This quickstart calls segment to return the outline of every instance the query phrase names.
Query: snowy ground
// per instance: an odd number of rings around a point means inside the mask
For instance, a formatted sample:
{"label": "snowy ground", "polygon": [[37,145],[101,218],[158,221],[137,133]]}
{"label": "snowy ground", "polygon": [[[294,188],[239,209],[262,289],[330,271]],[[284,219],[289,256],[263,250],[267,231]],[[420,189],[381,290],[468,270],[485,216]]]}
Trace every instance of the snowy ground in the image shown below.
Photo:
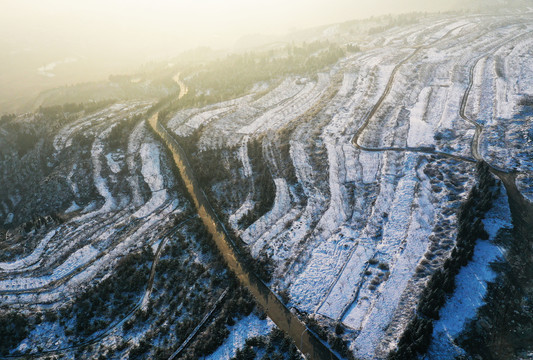
{"label": "snowy ground", "polygon": [[500,186],[501,193],[483,221],[486,230],[489,234],[489,240],[479,240],[475,246],[473,259],[464,267],[460,271],[456,278],[456,288],[454,292],[447,300],[445,305],[439,313],[440,319],[434,325],[432,344],[428,352],[427,359],[455,359],[458,355],[462,354],[462,350],[455,345],[454,341],[463,329],[465,324],[476,315],[476,310],[484,303],[483,298],[486,291],[487,282],[493,281],[496,275],[490,266],[491,263],[503,258],[503,251],[494,241],[500,229],[511,229],[512,227],[510,211],[504,186]]}
{"label": "snowy ground", "polygon": [[253,313],[248,316],[237,321],[235,325],[229,327],[230,334],[221,346],[213,353],[205,358],[207,360],[228,360],[234,357],[238,349],[242,349],[245,344],[246,339],[257,336],[267,335],[275,325],[270,319],[261,320]]}

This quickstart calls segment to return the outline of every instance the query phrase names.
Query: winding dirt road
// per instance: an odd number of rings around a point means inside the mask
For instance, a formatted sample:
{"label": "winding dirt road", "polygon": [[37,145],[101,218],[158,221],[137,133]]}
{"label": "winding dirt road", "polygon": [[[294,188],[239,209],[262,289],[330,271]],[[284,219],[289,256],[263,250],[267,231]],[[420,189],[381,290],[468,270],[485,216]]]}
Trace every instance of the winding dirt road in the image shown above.
{"label": "winding dirt road", "polygon": [[[483,126],[466,115],[466,108],[469,97],[474,81],[474,72],[477,65],[481,59],[488,55],[484,54],[477,57],[470,67],[469,72],[468,86],[461,100],[459,114],[461,118],[470,123],[475,127],[475,132],[471,144],[471,150],[472,158],[467,157],[435,150],[433,147],[369,147],[360,144],[360,137],[366,129],[378,110],[381,108],[382,104],[389,94],[394,83],[396,74],[401,67],[421,50],[430,48],[448,36],[448,35],[456,29],[452,29],[440,39],[431,44],[417,47],[415,51],[405,58],[395,66],[388,80],[385,90],[369,112],[365,115],[363,123],[355,134],[352,140],[352,144],[357,148],[361,150],[375,152],[391,151],[400,152],[412,152],[430,154],[474,163],[478,161],[484,161],[482,156],[479,150],[480,146],[480,138],[483,130]],[[510,42],[522,37],[528,36],[532,32],[528,32],[516,36],[509,40],[504,40],[500,42],[494,48],[495,51]],[[512,171],[500,168],[494,165],[488,164],[496,176],[501,173],[511,173]]]}

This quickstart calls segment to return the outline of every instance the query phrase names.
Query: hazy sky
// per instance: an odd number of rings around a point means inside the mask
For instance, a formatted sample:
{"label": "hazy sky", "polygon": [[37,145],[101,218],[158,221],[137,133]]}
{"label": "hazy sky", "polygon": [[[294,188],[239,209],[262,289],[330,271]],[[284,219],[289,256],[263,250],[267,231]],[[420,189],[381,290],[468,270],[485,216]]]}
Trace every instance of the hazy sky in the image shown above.
{"label": "hazy sky", "polygon": [[104,80],[111,74],[131,74],[147,61],[169,59],[188,49],[204,45],[216,48],[231,48],[241,36],[258,34],[269,35],[286,33],[290,31],[378,15],[417,11],[448,10],[454,0],[247,0],[0,0],[0,113],[29,97],[37,95],[42,90],[73,83]]}
{"label": "hazy sky", "polygon": [[406,0],[271,0],[267,1],[245,0],[54,0],[0,0],[0,29],[4,41],[19,42],[29,45],[46,43],[54,47],[58,45],[80,51],[101,47],[110,51],[128,53],[146,50],[163,54],[167,52],[164,48],[175,46],[167,50],[169,54],[198,45],[223,46],[231,45],[238,37],[248,34],[260,33],[264,34],[283,33],[292,30],[383,14],[414,11],[444,10],[449,8],[450,1]]}

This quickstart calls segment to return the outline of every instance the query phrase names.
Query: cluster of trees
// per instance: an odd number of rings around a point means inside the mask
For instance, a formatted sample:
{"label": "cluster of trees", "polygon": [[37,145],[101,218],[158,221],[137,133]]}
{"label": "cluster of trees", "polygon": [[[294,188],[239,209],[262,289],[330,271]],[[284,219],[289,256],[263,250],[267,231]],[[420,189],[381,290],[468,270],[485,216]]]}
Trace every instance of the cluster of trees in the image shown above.
{"label": "cluster of trees", "polygon": [[[221,260],[214,252],[206,231],[199,219],[192,219],[186,224],[187,232],[195,235],[186,238],[178,234],[163,236],[173,236],[165,248],[157,265],[152,294],[146,310],[138,313],[124,324],[124,332],[145,328],[148,324],[149,330],[145,332],[138,345],[132,348],[129,354],[130,358],[143,359],[167,359],[170,355],[189,335],[207,312],[213,305],[216,293],[220,292],[222,287],[231,286],[231,281],[224,270]],[[222,342],[227,336],[224,322],[221,328],[218,323],[216,329],[210,328],[209,338],[203,338],[197,348],[195,344],[190,347],[192,354],[205,352],[213,347],[215,343]],[[198,256],[205,260],[209,259],[207,264],[196,261]],[[175,225],[182,222],[184,218],[175,218]],[[240,292],[236,291],[230,295],[235,295],[238,302]]]}
{"label": "cluster of trees", "polygon": [[111,74],[113,75],[109,75],[108,80],[113,83],[131,83],[132,80],[134,76],[132,75],[115,75]]}
{"label": "cluster of trees", "polygon": [[7,355],[10,350],[19,344],[22,340],[26,338],[28,334],[28,321],[25,316],[16,312],[9,312],[0,316],[0,355]]}
{"label": "cluster of trees", "polygon": [[[159,69],[158,73],[131,75],[124,76],[118,75],[111,75],[108,81],[89,82],[70,85],[48,90],[41,93],[36,101],[46,106],[59,104],[70,103],[77,104],[83,102],[94,101],[95,105],[101,102],[114,101],[113,98],[119,101],[126,100],[153,100],[165,96],[170,92],[174,91],[179,88],[176,83],[171,79],[170,69]],[[88,111],[93,111],[97,109],[84,108]],[[132,81],[136,76],[140,81]]]}
{"label": "cluster of trees", "polygon": [[[11,225],[15,227],[26,221],[42,214],[60,213],[73,202],[68,198],[71,192],[63,176],[56,176],[59,163],[59,157],[54,157],[54,150],[53,141],[57,127],[57,123],[52,124],[41,120],[41,116],[23,115],[23,121],[14,120],[14,116],[8,115],[9,121],[3,122],[0,126],[5,134],[0,141],[0,188],[0,197],[10,206],[9,195],[16,194],[22,196],[17,207],[17,212],[12,209],[6,209],[5,213],[11,212],[15,214]],[[72,152],[69,156],[73,156]]]}
{"label": "cluster of trees", "polygon": [[351,360],[355,360],[353,353],[349,350],[348,341],[343,339],[342,336],[344,333],[344,329],[343,325],[339,322],[335,323],[334,328],[328,330],[327,326],[322,326],[313,318],[308,316],[305,318],[308,328],[311,330],[320,338],[331,346],[331,348],[340,354],[344,358]]}
{"label": "cluster of trees", "polygon": [[371,35],[375,34],[380,33],[396,26],[403,26],[411,24],[415,24],[419,22],[420,13],[409,13],[405,14],[401,14],[393,17],[389,15],[388,23],[382,26],[377,26],[369,29],[368,32]]}
{"label": "cluster of trees", "polygon": [[352,53],[356,53],[361,51],[361,49],[358,45],[349,43],[351,44],[349,44],[346,45],[346,51]]}
{"label": "cluster of trees", "polygon": [[300,46],[290,45],[281,54],[277,54],[272,51],[264,53],[233,54],[223,59],[217,60],[206,66],[205,71],[198,72],[189,80],[196,89],[209,89],[211,93],[219,95],[219,100],[240,96],[246,93],[252,85],[258,82],[270,80],[275,77],[291,74],[313,74],[317,71],[336,62],[340,57],[344,56],[344,51],[337,45],[324,41],[319,41],[308,44],[304,43]]}
{"label": "cluster of trees", "polygon": [[2,116],[1,124],[14,135],[12,146],[18,151],[18,158],[22,157],[38,145],[41,146],[38,152],[37,156],[49,158],[41,163],[44,164],[48,163],[53,148],[51,144],[56,130],[63,125],[79,118],[79,112],[84,111],[87,113],[101,109],[115,102],[114,100],[103,100],[105,101],[82,103],[67,103],[63,105],[45,106],[40,106],[35,113],[35,121],[30,123],[26,122],[23,123],[10,121],[16,118],[15,114],[10,114]]}
{"label": "cluster of trees", "polygon": [[16,114],[6,114],[1,117],[0,123],[4,129],[13,134],[12,145],[18,152],[18,157],[20,158],[33,149],[41,140],[43,149],[39,149],[39,156],[49,156],[49,152],[52,148],[51,143],[57,129],[67,123],[79,118],[79,112],[83,111],[87,113],[99,110],[115,102],[115,100],[103,100],[96,102],[74,103],[66,103],[62,105],[44,106],[40,106],[36,111],[33,121],[17,122],[11,121],[16,118]]}
{"label": "cluster of trees", "polygon": [[161,72],[158,74],[151,74],[148,78],[145,74],[129,75],[110,75],[108,78],[109,82],[119,85],[127,92],[135,92],[135,88],[145,84],[148,82],[151,86],[156,87],[162,87],[166,89],[176,89],[177,85],[175,81],[171,77],[174,73],[167,70]]}
{"label": "cluster of trees", "polygon": [[527,96],[524,96],[519,100],[518,105],[526,107],[526,106],[531,107],[533,107],[533,96],[529,95],[525,95]]}
{"label": "cluster of trees", "polygon": [[415,317],[410,321],[399,342],[397,350],[389,354],[389,359],[415,359],[418,355],[426,352],[430,344],[433,330],[433,321],[439,319],[439,312],[446,300],[446,296],[455,290],[455,278],[461,268],[467,264],[473,257],[474,249],[477,239],[488,239],[488,235],[485,230],[482,221],[486,213],[490,208],[499,188],[496,185],[496,181],[490,172],[489,166],[484,162],[479,162],[477,166],[477,184],[471,191],[466,201],[461,205],[458,215],[458,231],[456,243],[449,258],[445,261],[443,267],[434,272],[427,284],[420,298]]}
{"label": "cluster of trees", "polygon": [[513,358],[527,358],[532,349],[533,319],[533,268],[530,263],[533,256],[533,219],[531,215],[533,208],[531,203],[517,201],[510,192],[509,201],[513,210],[513,230],[500,230],[496,239],[500,245],[505,248],[505,258],[491,265],[497,276],[495,280],[488,283],[483,305],[477,310],[477,316],[468,323],[458,340],[459,345],[473,358],[479,358],[490,360]]}
{"label": "cluster of trees", "polygon": [[149,343],[144,339],[139,340],[139,344],[132,348],[129,353],[129,358],[132,359],[138,359],[145,358],[141,356],[143,355],[149,351],[152,347],[150,343]]}
{"label": "cluster of trees", "polygon": [[66,113],[75,113],[83,111],[90,113],[95,111],[100,110],[116,102],[116,99],[108,99],[104,100],[87,102],[72,103],[66,103],[62,105],[42,106],[38,107],[37,113],[41,114],[45,119],[54,119],[61,115],[63,115]]}
{"label": "cluster of trees", "polygon": [[244,178],[240,172],[242,166],[240,161],[235,154],[238,150],[236,148],[210,149],[199,151],[196,145],[203,131],[201,127],[188,137],[179,137],[178,141],[187,155],[191,167],[198,183],[207,196],[214,210],[219,214],[225,214],[230,209],[241,203],[246,196],[249,188],[248,179]]}
{"label": "cluster of trees", "polygon": [[[228,293],[208,324],[189,345],[180,356],[186,359],[196,359],[208,355],[217,349],[229,335],[228,326],[234,325],[237,320],[248,315],[256,309],[255,301],[246,288],[241,286],[236,278],[226,270],[221,255],[215,249],[215,245],[211,237],[199,219],[191,219],[187,224],[187,233],[194,234],[194,242],[179,235],[174,237],[165,248],[157,267],[152,296],[147,311],[141,313],[124,324],[124,330],[129,331],[140,322],[153,324],[151,329],[145,333],[139,344],[130,350],[130,358],[145,358],[168,359],[169,355],[186,339],[214,303],[215,294],[225,287],[229,288]],[[177,341],[172,341],[174,349],[169,346],[153,346],[154,343],[164,344],[169,332],[174,332]],[[207,265],[195,261],[199,253],[203,259],[209,259]],[[175,225],[183,220],[176,218]]]}
{"label": "cluster of trees", "polygon": [[24,128],[16,134],[16,138],[15,143],[18,153],[18,157],[22,157],[26,154],[33,149],[39,140],[39,136],[34,129],[30,128]]}
{"label": "cluster of trees", "polygon": [[232,360],[252,360],[257,358],[257,354],[260,350],[264,350],[265,353],[261,359],[264,360],[298,360],[302,358],[293,341],[283,332],[277,328],[273,328],[268,336],[259,336],[247,339],[243,348],[238,350]]}
{"label": "cluster of trees", "polygon": [[[235,243],[238,250],[239,256],[240,261],[253,273],[266,283],[269,283],[272,279],[272,275],[274,271],[275,267],[274,262],[270,256],[266,252],[261,252],[258,258],[254,258],[251,254],[249,248],[241,241]],[[237,236],[233,235],[233,238],[237,238]]]}
{"label": "cluster of trees", "polygon": [[236,319],[249,315],[255,307],[255,303],[252,297],[245,288],[235,283],[233,288],[225,302],[219,314],[213,322],[198,336],[193,345],[186,355],[195,359],[211,354],[219,347],[220,347],[229,334],[228,325],[233,325]]}
{"label": "cluster of trees", "polygon": [[253,192],[254,207],[239,220],[239,226],[242,228],[246,228],[270,210],[274,204],[276,189],[268,164],[264,158],[262,148],[262,139],[253,139],[248,144],[248,153],[254,177],[254,194]]}
{"label": "cluster of trees", "polygon": [[127,146],[129,134],[132,132],[134,126],[144,118],[142,114],[131,116],[131,117],[125,120],[121,121],[113,127],[108,137],[108,141],[106,145],[112,150],[125,149]]}
{"label": "cluster of trees", "polygon": [[61,218],[56,214],[51,214],[53,215],[48,215],[44,217],[40,215],[36,216],[31,220],[26,222],[21,225],[26,233],[27,233],[35,229],[39,230],[44,227],[51,224],[54,225],[62,222]]}
{"label": "cluster of trees", "polygon": [[[279,169],[282,177],[286,179],[288,183],[294,185],[298,183],[295,169],[290,156],[290,141],[292,134],[297,124],[291,125],[281,128],[276,134],[277,137],[276,142],[276,148],[279,149],[280,157],[280,161],[283,165],[283,169]],[[303,119],[304,122],[309,119]]]}
{"label": "cluster of trees", "polygon": [[[203,131],[203,127],[201,127],[189,136],[185,137],[178,137],[178,142],[186,154],[195,177],[198,183],[208,196],[212,206],[220,215],[225,212],[217,210],[229,208],[235,204],[234,197],[244,196],[246,188],[240,185],[241,177],[239,173],[240,161],[234,155],[236,148],[198,150],[197,144]],[[222,191],[213,192],[213,189],[216,185],[222,187]],[[179,173],[175,174],[179,177]]]}
{"label": "cluster of trees", "polygon": [[[182,355],[184,359],[199,359],[212,353],[219,347],[220,347],[229,334],[228,326],[234,325],[237,319],[250,315],[255,308],[255,301],[247,289],[239,285],[238,281],[235,277],[230,277],[229,291],[214,319],[195,339]],[[182,328],[176,328],[177,334],[180,339],[185,339],[197,323],[193,323],[191,327],[184,332]]]}
{"label": "cluster of trees", "polygon": [[[17,117],[15,115],[4,115],[6,121],[1,123],[3,129],[7,130],[10,134],[8,141],[11,141],[10,148],[16,150],[19,158],[23,157],[27,153],[34,148],[41,137],[44,137],[44,134],[38,134],[39,130],[39,126],[35,126],[35,124],[19,122],[10,122]],[[0,156],[2,155],[0,149]]]}
{"label": "cluster of trees", "polygon": [[209,149],[196,154],[193,158],[195,160],[190,164],[194,169],[195,176],[200,186],[206,191],[210,189],[212,185],[225,180],[231,179],[232,174],[223,164],[225,152],[224,150]]}
{"label": "cluster of trees", "polygon": [[[529,250],[517,254],[514,249],[508,249],[505,263],[497,263],[494,269],[498,274],[497,279],[493,282],[488,283],[484,300],[485,304],[479,309],[476,317],[467,324],[464,331],[458,339],[459,345],[463,348],[474,358],[493,360],[512,358],[527,358],[527,352],[531,351],[532,342],[531,337],[533,333],[533,304],[532,287],[533,271],[531,267],[532,250],[529,242]],[[511,240],[524,242],[524,237],[519,236]]]}
{"label": "cluster of trees", "polygon": [[147,283],[149,275],[149,263],[153,258],[151,247],[147,246],[140,251],[129,254],[122,258],[111,276],[80,294],[72,304],[60,310],[62,320],[76,318],[75,328],[66,331],[80,337],[85,337],[97,331],[104,329],[114,320],[124,315],[139,298]]}
{"label": "cluster of trees", "polygon": [[0,117],[0,124],[10,121],[16,118],[16,114],[12,113],[13,114],[5,114]]}
{"label": "cluster of trees", "polygon": [[[162,293],[154,302],[154,306],[156,307],[163,303],[172,299],[178,299],[186,303],[185,307],[190,309],[191,313],[200,313],[204,310],[202,305],[197,309],[187,303],[195,301],[196,294],[186,301],[191,291],[196,289],[202,285],[207,285],[212,288],[218,287],[223,283],[227,282],[226,276],[222,274],[224,266],[221,257],[213,254],[210,264],[210,269],[198,262],[194,261],[196,252],[205,253],[211,253],[215,248],[211,238],[202,224],[199,220],[194,220],[189,229],[198,245],[199,249],[194,248],[181,236],[177,236],[167,247],[157,266],[157,271],[154,283],[154,288],[159,289]],[[218,280],[210,275],[210,270],[215,270],[218,275]]]}

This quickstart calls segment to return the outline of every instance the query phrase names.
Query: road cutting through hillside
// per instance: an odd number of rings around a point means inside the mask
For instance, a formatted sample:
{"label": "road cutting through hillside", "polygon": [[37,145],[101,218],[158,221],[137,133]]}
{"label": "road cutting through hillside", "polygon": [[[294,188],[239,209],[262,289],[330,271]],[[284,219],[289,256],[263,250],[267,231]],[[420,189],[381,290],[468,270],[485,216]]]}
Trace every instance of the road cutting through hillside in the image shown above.
{"label": "road cutting through hillside", "polygon": [[[472,162],[484,161],[479,151],[480,146],[479,141],[483,128],[483,126],[466,115],[466,107],[471,90],[473,86],[474,78],[474,71],[477,64],[487,53],[477,57],[469,69],[468,85],[461,100],[459,112],[459,116],[475,126],[475,133],[471,145],[471,151],[473,158],[468,158],[463,156],[437,151],[431,147],[368,147],[360,144],[359,141],[361,136],[380,107],[390,92],[395,80],[395,76],[400,67],[416,55],[420,50],[433,46],[454,30],[453,28],[448,33],[431,45],[427,45],[419,47],[395,66],[389,78],[384,91],[378,100],[365,116],[362,124],[356,132],[352,139],[352,144],[357,148],[364,151],[381,152],[385,151],[408,152],[416,152],[447,157],[458,160]],[[504,169],[494,165],[488,164],[491,172],[501,180],[506,189],[511,209],[514,227],[517,227],[518,233],[526,239],[530,239],[533,232],[533,204],[524,198],[516,186],[516,172],[512,170]],[[530,36],[532,31],[517,35],[509,40],[504,40],[494,47],[495,51],[511,41],[514,41],[522,37]]]}
{"label": "road cutting through hillside", "polygon": [[[470,67],[469,72],[468,86],[461,100],[459,112],[459,116],[475,126],[475,133],[471,145],[471,151],[473,158],[437,151],[431,147],[368,147],[360,144],[359,141],[361,136],[380,107],[390,92],[395,80],[395,76],[400,67],[416,55],[421,50],[432,46],[447,36],[452,30],[432,44],[419,47],[395,66],[389,78],[384,91],[378,100],[365,116],[362,124],[356,132],[352,139],[352,144],[357,148],[364,151],[379,152],[387,151],[406,152],[415,152],[446,157],[462,161],[473,162],[484,161],[482,156],[479,151],[480,146],[479,141],[483,128],[481,124],[466,115],[466,107],[471,90],[473,86],[474,78],[474,71],[477,64],[487,54],[477,57]],[[527,228],[533,230],[533,205],[525,199],[518,189],[515,182],[516,176],[516,172],[512,170],[504,169],[494,165],[488,164],[492,173],[500,179],[506,188],[512,210],[513,218],[513,223],[519,224],[522,229],[520,233],[526,237],[529,237]],[[530,35],[531,31],[516,36],[509,40],[505,40],[499,43],[494,49],[496,50],[508,43],[522,37]]]}
{"label": "road cutting through hillside", "polygon": [[178,97],[179,99],[186,95],[188,92],[188,88],[183,81],[181,81],[180,77],[180,73],[177,73],[172,79],[177,83],[180,89],[180,91]]}
{"label": "road cutting through hillside", "polygon": [[250,292],[269,317],[277,326],[291,337],[299,350],[309,359],[338,359],[337,355],[321,340],[294,314],[286,307],[277,295],[273,293],[267,285],[244,263],[243,258],[234,242],[228,235],[195,178],[184,151],[178,143],[158,121],[158,114],[156,113],[147,121],[154,131],[163,141],[171,152],[175,164],[178,168],[181,177],[202,221],[213,238],[228,267],[237,277],[240,281]]}

